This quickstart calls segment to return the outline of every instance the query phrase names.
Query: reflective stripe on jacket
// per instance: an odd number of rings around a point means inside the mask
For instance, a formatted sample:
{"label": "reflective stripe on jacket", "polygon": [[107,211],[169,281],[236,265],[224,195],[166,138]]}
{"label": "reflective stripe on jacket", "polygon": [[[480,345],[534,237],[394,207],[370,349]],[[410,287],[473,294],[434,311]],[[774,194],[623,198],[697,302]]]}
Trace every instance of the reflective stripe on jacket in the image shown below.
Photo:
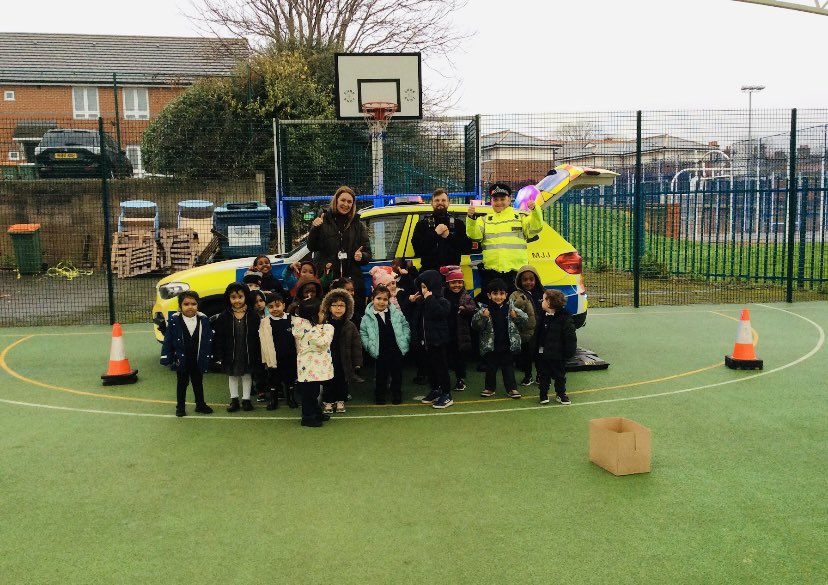
{"label": "reflective stripe on jacket", "polygon": [[542,209],[537,205],[530,213],[526,214],[509,207],[498,213],[492,213],[467,222],[467,234],[471,239],[482,242],[483,265],[488,269],[500,272],[516,271],[522,266],[528,263],[527,240],[537,236],[543,229]]}

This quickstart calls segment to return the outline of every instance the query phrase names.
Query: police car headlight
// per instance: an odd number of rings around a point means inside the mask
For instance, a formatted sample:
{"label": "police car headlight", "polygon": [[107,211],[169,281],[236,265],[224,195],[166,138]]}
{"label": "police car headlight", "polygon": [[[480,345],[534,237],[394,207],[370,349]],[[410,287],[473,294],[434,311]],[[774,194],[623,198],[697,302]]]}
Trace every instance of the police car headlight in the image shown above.
{"label": "police car headlight", "polygon": [[175,297],[179,294],[190,289],[190,287],[187,283],[179,282],[172,282],[159,286],[159,294],[162,299],[167,300]]}

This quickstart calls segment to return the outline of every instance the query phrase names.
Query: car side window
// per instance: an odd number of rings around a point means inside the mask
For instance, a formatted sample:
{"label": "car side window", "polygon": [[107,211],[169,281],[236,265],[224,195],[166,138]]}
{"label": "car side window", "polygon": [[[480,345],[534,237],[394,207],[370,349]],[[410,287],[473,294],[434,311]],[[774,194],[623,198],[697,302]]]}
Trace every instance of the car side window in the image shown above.
{"label": "car side window", "polygon": [[390,260],[394,258],[407,217],[405,214],[393,214],[395,215],[379,216],[373,217],[366,220],[372,252],[373,260],[377,261],[386,260]]}

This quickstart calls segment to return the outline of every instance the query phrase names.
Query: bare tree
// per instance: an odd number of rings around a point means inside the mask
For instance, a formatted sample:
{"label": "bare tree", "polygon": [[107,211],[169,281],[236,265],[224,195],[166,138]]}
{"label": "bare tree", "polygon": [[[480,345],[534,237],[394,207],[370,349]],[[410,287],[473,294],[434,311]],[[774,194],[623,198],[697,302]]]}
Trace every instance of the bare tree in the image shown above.
{"label": "bare tree", "polygon": [[560,124],[557,129],[557,135],[559,139],[570,141],[578,141],[587,142],[599,139],[602,133],[598,124],[590,120],[581,120],[572,122]]}
{"label": "bare tree", "polygon": [[226,31],[249,40],[260,48],[282,49],[300,47],[337,50],[347,52],[369,52],[378,51],[395,52],[418,51],[450,58],[451,52],[458,48],[465,36],[448,24],[450,15],[466,4],[464,0],[191,0],[198,15],[196,19],[202,22],[214,33]]}

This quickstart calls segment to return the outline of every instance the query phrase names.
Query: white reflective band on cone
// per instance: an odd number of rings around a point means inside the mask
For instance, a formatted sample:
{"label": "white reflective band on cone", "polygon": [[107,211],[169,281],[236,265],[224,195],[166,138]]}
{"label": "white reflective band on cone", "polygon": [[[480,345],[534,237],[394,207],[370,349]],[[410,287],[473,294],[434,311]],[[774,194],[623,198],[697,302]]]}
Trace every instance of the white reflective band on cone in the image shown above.
{"label": "white reflective band on cone", "polygon": [[124,345],[123,340],[121,336],[112,337],[112,341],[110,355],[110,361],[121,361],[126,359]]}
{"label": "white reflective band on cone", "polygon": [[750,322],[745,320],[740,321],[738,326],[737,333],[736,344],[747,344],[752,345],[753,341],[751,330]]}

